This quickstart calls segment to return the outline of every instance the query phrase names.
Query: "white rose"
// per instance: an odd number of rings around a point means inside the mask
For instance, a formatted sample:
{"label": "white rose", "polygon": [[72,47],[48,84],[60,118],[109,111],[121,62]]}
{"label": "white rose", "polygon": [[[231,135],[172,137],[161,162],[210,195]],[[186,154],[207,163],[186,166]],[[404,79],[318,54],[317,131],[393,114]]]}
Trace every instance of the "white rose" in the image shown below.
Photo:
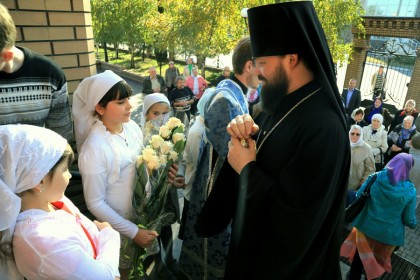
{"label": "white rose", "polygon": [[183,133],[176,133],[172,136],[172,140],[175,145],[178,141],[182,140],[185,140],[185,137]]}
{"label": "white rose", "polygon": [[175,129],[174,128],[179,126],[183,124],[181,122],[178,118],[172,117],[171,117],[166,124],[167,127],[171,130]]}
{"label": "white rose", "polygon": [[164,141],[160,147],[161,153],[163,154],[167,154],[171,151],[173,150],[173,145],[172,143],[168,141]]}
{"label": "white rose", "polygon": [[159,135],[153,135],[150,141],[150,145],[155,149],[158,149],[164,141],[164,139]]}
{"label": "white rose", "polygon": [[169,126],[164,125],[162,126],[161,126],[159,130],[159,134],[162,138],[167,139],[169,136],[171,132],[171,130],[167,127]]}
{"label": "white rose", "polygon": [[142,154],[143,160],[147,162],[151,160],[152,157],[156,155],[155,149],[154,151],[150,146],[148,146],[142,150]]}
{"label": "white rose", "polygon": [[147,161],[147,166],[149,170],[157,170],[160,166],[159,157],[155,155],[154,156],[153,155],[149,161]]}
{"label": "white rose", "polygon": [[143,156],[138,156],[137,159],[136,163],[137,161],[137,167],[141,165],[142,164],[144,160],[143,161]]}
{"label": "white rose", "polygon": [[166,165],[167,163],[167,159],[166,155],[161,155],[159,158],[159,160],[162,165]]}
{"label": "white rose", "polygon": [[171,160],[176,161],[178,157],[178,153],[174,151],[171,151],[168,158],[170,159],[168,160]]}

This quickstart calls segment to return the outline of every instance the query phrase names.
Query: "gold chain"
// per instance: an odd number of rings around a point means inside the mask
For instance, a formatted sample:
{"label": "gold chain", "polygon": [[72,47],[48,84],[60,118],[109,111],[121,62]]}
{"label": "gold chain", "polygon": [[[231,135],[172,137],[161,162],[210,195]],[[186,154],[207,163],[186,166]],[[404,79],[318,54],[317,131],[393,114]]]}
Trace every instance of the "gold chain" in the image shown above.
{"label": "gold chain", "polygon": [[[262,141],[258,148],[257,149],[256,153],[258,154],[259,151],[265,141],[271,134],[290,113],[295,109],[302,103],[319,91],[321,88],[321,87],[319,88],[304,98],[300,101],[287,112],[275,125],[262,140]],[[258,143],[260,136],[262,131],[260,131],[258,135],[256,143]]]}

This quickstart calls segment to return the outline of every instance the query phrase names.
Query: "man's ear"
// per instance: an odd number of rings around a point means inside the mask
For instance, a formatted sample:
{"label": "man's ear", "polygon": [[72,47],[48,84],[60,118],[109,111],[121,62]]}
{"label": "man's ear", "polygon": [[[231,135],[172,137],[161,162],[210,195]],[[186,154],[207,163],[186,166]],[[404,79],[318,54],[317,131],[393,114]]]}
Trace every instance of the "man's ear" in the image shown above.
{"label": "man's ear", "polygon": [[3,61],[6,62],[8,62],[12,60],[14,56],[13,51],[9,50],[3,50],[3,52],[1,52],[1,56]]}
{"label": "man's ear", "polygon": [[244,68],[246,68],[244,69],[248,71],[246,72],[251,72],[253,65],[253,61],[249,60],[250,61],[247,61]]}
{"label": "man's ear", "polygon": [[298,55],[296,54],[288,54],[287,57],[288,55],[289,64],[290,62],[291,66],[294,66],[298,64],[300,60]]}

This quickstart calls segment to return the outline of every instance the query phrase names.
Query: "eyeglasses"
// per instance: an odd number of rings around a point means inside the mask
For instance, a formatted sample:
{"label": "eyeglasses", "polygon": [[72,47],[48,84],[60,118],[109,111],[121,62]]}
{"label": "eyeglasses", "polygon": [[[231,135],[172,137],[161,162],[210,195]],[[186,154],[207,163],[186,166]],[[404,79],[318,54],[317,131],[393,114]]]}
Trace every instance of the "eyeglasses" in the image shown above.
{"label": "eyeglasses", "polygon": [[354,135],[359,136],[362,134],[358,133],[353,133],[355,132],[349,134],[352,136],[356,136]]}

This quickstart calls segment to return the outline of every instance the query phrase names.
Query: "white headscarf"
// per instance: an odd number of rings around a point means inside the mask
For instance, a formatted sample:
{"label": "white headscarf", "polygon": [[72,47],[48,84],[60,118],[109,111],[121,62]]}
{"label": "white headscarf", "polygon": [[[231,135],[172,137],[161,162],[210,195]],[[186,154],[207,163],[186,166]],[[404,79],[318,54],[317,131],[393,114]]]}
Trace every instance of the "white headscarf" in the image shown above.
{"label": "white headscarf", "polygon": [[[354,147],[361,146],[363,143],[363,132],[362,128],[358,125],[352,125],[349,131],[349,136],[350,144],[352,148]],[[354,144],[351,140],[351,135],[350,135],[353,130],[359,130],[360,134],[360,136],[357,142],[355,143]]]}
{"label": "white headscarf", "polygon": [[159,102],[163,102],[169,105],[170,107],[170,103],[168,99],[164,94],[160,93],[153,93],[145,96],[143,104],[143,116],[147,116],[146,115],[151,106]]}
{"label": "white headscarf", "polygon": [[67,140],[58,134],[48,129],[40,127],[28,125],[2,125],[0,128],[0,231],[7,229],[2,236],[2,241],[10,242],[11,240],[17,217],[21,208],[21,198],[16,195],[17,194],[35,187],[48,174],[50,170],[58,161],[63,154],[67,146]]}
{"label": "white headscarf", "polygon": [[373,120],[374,119],[378,120],[381,124],[382,126],[383,120],[383,116],[380,114],[374,114],[371,119]]}
{"label": "white headscarf", "polygon": [[98,103],[103,97],[114,85],[123,80],[123,79],[110,70],[106,70],[105,72],[86,78],[80,83],[73,95],[73,102],[72,111],[74,122],[77,150],[80,152],[82,145],[86,139],[93,124],[94,124],[96,117],[94,116],[95,108]]}
{"label": "white headscarf", "polygon": [[144,127],[145,122],[146,124],[146,115],[151,106],[152,106],[157,103],[161,102],[166,103],[170,108],[170,103],[168,99],[164,94],[160,93],[154,93],[146,95],[143,101],[143,107],[140,121],[140,125],[143,130]]}

